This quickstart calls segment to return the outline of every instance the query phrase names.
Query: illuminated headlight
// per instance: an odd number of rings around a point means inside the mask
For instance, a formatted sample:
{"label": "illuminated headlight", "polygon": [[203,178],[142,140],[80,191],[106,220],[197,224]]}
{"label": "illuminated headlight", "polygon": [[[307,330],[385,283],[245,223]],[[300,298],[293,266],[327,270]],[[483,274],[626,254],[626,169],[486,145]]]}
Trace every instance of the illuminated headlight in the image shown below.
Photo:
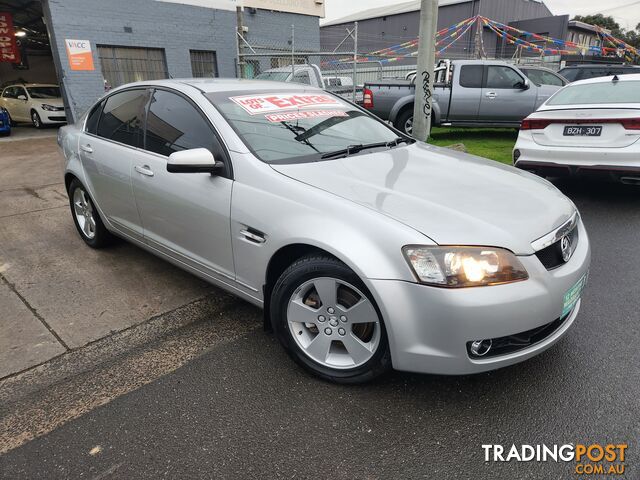
{"label": "illuminated headlight", "polygon": [[41,106],[43,110],[50,111],[57,111],[58,109],[58,107],[46,104],[42,104]]}
{"label": "illuminated headlight", "polygon": [[526,280],[528,275],[524,267],[514,254],[508,250],[488,247],[431,247],[410,245],[403,248],[403,252],[409,264],[420,282],[436,286],[455,288],[494,285]]}

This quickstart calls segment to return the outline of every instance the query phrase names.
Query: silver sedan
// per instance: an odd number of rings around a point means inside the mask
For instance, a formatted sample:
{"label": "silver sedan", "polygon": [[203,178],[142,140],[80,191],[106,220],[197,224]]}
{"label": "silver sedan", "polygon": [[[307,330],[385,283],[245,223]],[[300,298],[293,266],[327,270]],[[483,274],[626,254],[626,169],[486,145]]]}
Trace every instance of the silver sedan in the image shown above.
{"label": "silver sedan", "polygon": [[484,159],[415,142],[353,104],[321,90],[301,85],[231,80],[172,80],[131,84],[107,93],[75,124],[60,129],[59,142],[66,158],[65,177],[73,219],[82,239],[92,248],[106,247],[117,235],[264,309],[266,323],[295,361],[322,378],[344,383],[368,381],[390,369],[441,374],[468,374],[507,366],[537,355],[558,341],[575,321],[588,272],[591,246],[576,206],[551,184],[528,173]]}

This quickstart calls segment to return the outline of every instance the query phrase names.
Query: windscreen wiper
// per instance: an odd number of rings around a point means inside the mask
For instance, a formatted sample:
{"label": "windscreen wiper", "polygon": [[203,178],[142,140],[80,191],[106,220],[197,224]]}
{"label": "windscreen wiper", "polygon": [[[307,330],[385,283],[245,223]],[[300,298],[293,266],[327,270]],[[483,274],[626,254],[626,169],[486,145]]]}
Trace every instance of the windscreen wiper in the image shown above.
{"label": "windscreen wiper", "polygon": [[342,157],[342,156],[346,157],[366,149],[380,148],[384,147],[391,148],[397,146],[402,143],[408,143],[410,144],[415,142],[415,140],[407,137],[398,137],[391,141],[366,144],[351,145],[343,149],[332,152],[326,153],[321,156],[321,159],[326,159]]}
{"label": "windscreen wiper", "polygon": [[332,152],[326,153],[321,156],[321,159],[326,159],[342,157],[342,156],[347,157],[352,154],[357,153],[361,151],[366,149],[387,147],[388,142],[380,142],[376,143],[366,144],[351,145],[343,149]]}

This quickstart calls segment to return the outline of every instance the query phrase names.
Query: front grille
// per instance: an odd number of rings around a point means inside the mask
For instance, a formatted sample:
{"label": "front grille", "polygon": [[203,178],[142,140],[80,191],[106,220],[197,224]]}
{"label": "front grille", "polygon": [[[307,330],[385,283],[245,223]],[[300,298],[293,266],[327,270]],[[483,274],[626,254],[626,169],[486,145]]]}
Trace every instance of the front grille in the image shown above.
{"label": "front grille", "polygon": [[524,349],[542,341],[551,335],[560,328],[572,312],[549,323],[536,328],[509,336],[499,337],[491,339],[491,348],[487,354],[483,356],[478,356],[471,353],[471,346],[473,342],[467,342],[467,352],[469,357],[474,359],[483,358],[483,359],[511,353]]}
{"label": "front grille", "polygon": [[[562,256],[561,245],[561,239],[547,247],[534,253],[547,270],[551,270],[557,268],[565,263]],[[578,241],[578,229],[576,226],[568,235],[569,238],[574,249]]]}

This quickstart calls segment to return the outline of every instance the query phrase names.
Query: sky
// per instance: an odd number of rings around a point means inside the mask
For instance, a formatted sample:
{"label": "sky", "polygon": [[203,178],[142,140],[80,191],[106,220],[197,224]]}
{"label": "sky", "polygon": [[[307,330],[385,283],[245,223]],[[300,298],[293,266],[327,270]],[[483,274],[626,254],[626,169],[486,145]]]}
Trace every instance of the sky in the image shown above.
{"label": "sky", "polygon": [[[625,28],[634,28],[640,21],[640,1],[636,0],[543,0],[553,14],[585,15],[589,14],[600,13],[613,16],[620,25]],[[376,7],[401,3],[406,0],[325,0],[326,12],[325,22],[348,15],[352,13]]]}

